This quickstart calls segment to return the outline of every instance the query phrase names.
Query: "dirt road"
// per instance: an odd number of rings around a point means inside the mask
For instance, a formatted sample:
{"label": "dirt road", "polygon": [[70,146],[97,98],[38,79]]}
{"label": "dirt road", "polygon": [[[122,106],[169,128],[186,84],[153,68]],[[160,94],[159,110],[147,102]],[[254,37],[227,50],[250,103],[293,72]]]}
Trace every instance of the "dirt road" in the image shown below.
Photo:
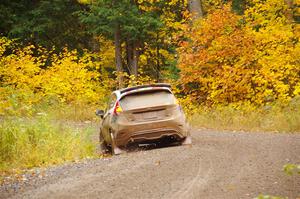
{"label": "dirt road", "polygon": [[115,157],[88,161],[84,163],[71,164],[50,169],[46,172],[48,177],[40,179],[34,178],[22,185],[5,185],[0,188],[0,198],[119,198],[161,198],[170,199],[189,198],[218,199],[253,198],[262,193],[280,196],[287,196],[291,199],[300,198],[300,176],[287,176],[282,170],[284,163],[300,163],[300,135],[257,133],[229,133],[199,130],[194,130],[193,134],[193,146],[181,146],[133,152]]}

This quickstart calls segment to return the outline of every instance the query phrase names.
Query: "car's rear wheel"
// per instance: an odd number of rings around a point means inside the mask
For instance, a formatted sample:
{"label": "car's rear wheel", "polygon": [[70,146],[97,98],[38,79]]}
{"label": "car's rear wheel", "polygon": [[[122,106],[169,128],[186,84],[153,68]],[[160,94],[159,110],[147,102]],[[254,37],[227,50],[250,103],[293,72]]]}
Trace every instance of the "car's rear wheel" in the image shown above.
{"label": "car's rear wheel", "polygon": [[103,137],[101,130],[100,131],[99,135],[99,139],[100,145],[99,143],[100,147],[100,150],[102,154],[105,154],[109,152],[109,148],[106,142]]}

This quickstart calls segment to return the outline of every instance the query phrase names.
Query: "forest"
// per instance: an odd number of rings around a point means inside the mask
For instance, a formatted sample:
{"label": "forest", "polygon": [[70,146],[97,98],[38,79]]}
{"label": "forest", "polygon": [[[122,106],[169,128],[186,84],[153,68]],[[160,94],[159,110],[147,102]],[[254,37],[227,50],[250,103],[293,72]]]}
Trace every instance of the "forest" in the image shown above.
{"label": "forest", "polygon": [[[87,138],[91,133],[90,128],[83,127],[76,130],[74,135],[74,122],[95,122],[94,110],[98,107],[104,107],[111,91],[128,86],[158,82],[167,82],[172,84],[173,90],[187,114],[192,125],[208,128],[239,130],[283,132],[300,132],[300,0],[51,0],[2,0],[0,4],[0,164],[0,170],[8,171],[12,166],[22,168],[58,163],[94,155],[94,145]],[[49,151],[62,145],[66,147],[55,151],[53,157],[48,157]],[[65,126],[60,124],[69,121],[73,125]]]}

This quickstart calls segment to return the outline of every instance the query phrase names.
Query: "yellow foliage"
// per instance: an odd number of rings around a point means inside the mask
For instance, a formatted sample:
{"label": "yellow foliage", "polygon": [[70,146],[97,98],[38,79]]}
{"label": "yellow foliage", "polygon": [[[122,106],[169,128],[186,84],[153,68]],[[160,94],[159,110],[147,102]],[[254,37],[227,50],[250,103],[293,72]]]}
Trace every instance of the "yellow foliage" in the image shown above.
{"label": "yellow foliage", "polygon": [[203,10],[209,13],[210,13],[217,9],[221,9],[223,7],[224,1],[222,0],[205,0],[207,1],[203,1],[202,4]]}
{"label": "yellow foliage", "polygon": [[129,75],[128,73],[124,72],[116,73],[117,78],[116,79],[114,83],[116,86],[118,83],[117,81],[120,77],[122,80],[123,88],[128,87],[135,86],[139,85],[148,84],[154,83],[154,80],[143,72],[144,71],[140,70],[139,71],[137,78],[135,75]]}
{"label": "yellow foliage", "polygon": [[[5,56],[5,51],[13,42],[3,37],[0,40],[1,44],[0,53],[4,55],[0,58],[0,89],[1,93],[0,100],[0,115],[8,111],[10,112],[16,108],[29,110],[31,106],[49,98],[58,99],[62,102],[70,103],[99,104],[105,104],[104,100],[112,88],[111,81],[104,67],[108,64],[113,62],[113,57],[109,50],[103,50],[98,54],[90,54],[86,52],[80,57],[76,51],[69,51],[65,49],[59,54],[47,51],[41,48],[36,48],[33,46],[28,46],[20,49],[16,49],[13,53]],[[38,56],[34,56],[34,53],[38,53]]]}
{"label": "yellow foliage", "polygon": [[2,58],[1,58],[3,54],[6,50],[7,47],[11,45],[10,44],[13,42],[5,37],[0,37],[0,60],[2,60]]}
{"label": "yellow foliage", "polygon": [[15,52],[16,53],[5,57],[1,59],[1,65],[0,72],[4,86],[10,86],[19,89],[27,89],[34,90],[40,86],[40,76],[38,75],[41,71],[41,67],[44,61],[43,57],[33,57],[33,46],[29,46]]}
{"label": "yellow foliage", "polygon": [[95,70],[96,66],[94,62],[92,62],[91,57],[87,55],[79,59],[76,51],[72,51],[70,52],[66,50],[58,56],[53,56],[52,66],[50,67],[42,73],[43,80],[42,84],[43,92],[47,95],[52,96],[50,95],[58,96],[62,101],[66,101],[68,103],[72,102],[97,103],[106,96],[106,87],[102,83],[98,82],[99,78],[99,73]]}

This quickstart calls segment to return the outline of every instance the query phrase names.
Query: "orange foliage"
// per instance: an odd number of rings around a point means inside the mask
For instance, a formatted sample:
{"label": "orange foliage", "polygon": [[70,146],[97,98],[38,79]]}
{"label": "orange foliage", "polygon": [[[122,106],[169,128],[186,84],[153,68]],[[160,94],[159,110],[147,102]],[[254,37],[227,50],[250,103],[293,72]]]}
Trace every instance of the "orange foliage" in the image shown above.
{"label": "orange foliage", "polygon": [[278,26],[274,26],[270,19],[264,20],[264,27],[257,31],[254,26],[247,24],[244,18],[231,12],[229,6],[225,6],[222,10],[217,10],[193,26],[187,33],[187,37],[189,41],[181,43],[179,50],[180,55],[179,66],[181,70],[181,81],[184,86],[184,92],[192,97],[193,101],[210,105],[213,104],[222,104],[246,102],[253,103],[259,105],[276,100],[287,101],[297,94],[296,88],[300,81],[299,73],[300,71],[299,64],[300,58],[295,55],[300,53],[298,44],[292,41],[297,37],[293,34],[292,27],[287,23],[283,23],[284,20],[277,20]]}

